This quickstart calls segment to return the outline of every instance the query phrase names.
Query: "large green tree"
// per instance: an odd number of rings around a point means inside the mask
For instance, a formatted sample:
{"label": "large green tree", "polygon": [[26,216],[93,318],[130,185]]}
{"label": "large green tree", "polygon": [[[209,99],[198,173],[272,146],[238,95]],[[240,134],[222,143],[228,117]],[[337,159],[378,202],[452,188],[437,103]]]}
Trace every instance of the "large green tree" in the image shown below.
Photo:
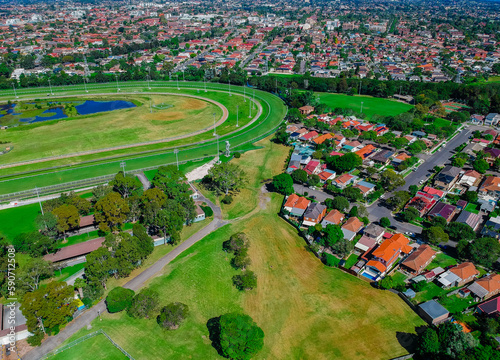
{"label": "large green tree", "polygon": [[178,328],[182,322],[187,316],[189,312],[188,306],[184,304],[179,302],[174,302],[176,303],[171,303],[161,309],[160,313],[157,317],[157,322],[163,329],[173,330]]}
{"label": "large green tree", "polygon": [[293,180],[291,176],[287,173],[283,173],[275,176],[272,183],[274,189],[278,192],[286,196],[292,194],[294,191],[293,184]]}
{"label": "large green tree", "polygon": [[64,237],[67,231],[75,228],[79,227],[80,220],[80,216],[77,208],[73,205],[63,205],[54,209],[52,212],[55,216],[57,220],[57,228],[59,232],[63,233]]}
{"label": "large green tree", "polygon": [[41,281],[50,278],[53,274],[53,268],[51,263],[44,260],[40,258],[33,258],[28,260],[26,264],[22,267],[20,269],[17,275],[18,290],[23,291],[34,291],[38,289]]}
{"label": "large green tree", "polygon": [[253,321],[251,317],[245,314],[229,313],[221,316],[219,321],[220,341],[220,346],[222,351],[225,356],[231,359],[242,360],[247,360],[252,358],[256,353],[262,349],[263,345],[264,333],[262,329]]}
{"label": "large green tree", "polygon": [[106,288],[106,281],[112,273],[116,272],[117,266],[117,262],[108,249],[104,247],[101,247],[87,255],[86,260],[87,258],[85,269],[85,275],[90,282],[99,283],[102,287]]}
{"label": "large green tree", "polygon": [[116,287],[111,290],[106,298],[106,304],[108,312],[112,313],[119,312],[126,309],[131,305],[133,297],[134,297],[135,293],[133,290],[120,287]]}
{"label": "large green tree", "polygon": [[133,299],[131,304],[127,310],[127,312],[131,317],[138,318],[148,318],[152,317],[157,310],[159,305],[159,294],[155,291],[149,288],[145,288],[138,293]]}
{"label": "large green tree", "polygon": [[402,175],[397,174],[394,170],[390,169],[388,169],[383,171],[380,175],[380,181],[385,190],[390,191],[394,190],[396,188],[404,185],[405,181]]}
{"label": "large green tree", "polygon": [[229,191],[235,191],[239,190],[245,181],[245,175],[243,171],[240,167],[235,164],[229,163],[224,163],[216,164],[208,171],[207,180],[210,185],[216,192],[220,194],[224,194],[228,195]]}
{"label": "large green tree", "polygon": [[99,225],[99,229],[103,231],[114,231],[120,228],[126,219],[129,211],[129,207],[127,201],[122,198],[117,192],[111,192],[99,200],[95,205],[95,220]]}
{"label": "large green tree", "polygon": [[343,233],[341,227],[338,225],[330,224],[329,223],[323,231],[324,233],[323,241],[323,245],[326,245],[331,247],[343,238]]}
{"label": "large green tree", "polygon": [[126,175],[120,170],[115,177],[115,178],[108,184],[114,188],[112,189],[120,194],[125,198],[129,197],[134,191],[136,191],[142,187],[142,185],[135,175]]}
{"label": "large green tree", "polygon": [[362,165],[363,160],[360,156],[354,153],[348,153],[342,156],[334,156],[327,158],[327,162],[333,170],[334,170],[339,174],[343,174],[341,173],[347,172],[357,167]]}

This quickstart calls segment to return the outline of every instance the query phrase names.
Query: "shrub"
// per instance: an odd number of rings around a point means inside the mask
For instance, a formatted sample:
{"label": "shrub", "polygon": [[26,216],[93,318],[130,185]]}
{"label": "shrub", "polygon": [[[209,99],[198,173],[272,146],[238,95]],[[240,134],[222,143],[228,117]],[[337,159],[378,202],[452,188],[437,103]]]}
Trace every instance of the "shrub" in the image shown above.
{"label": "shrub", "polygon": [[337,267],[340,261],[338,258],[330,254],[326,253],[324,255],[325,264],[328,266],[335,267]]}
{"label": "shrub", "polygon": [[134,297],[135,293],[133,290],[121,287],[117,287],[112,289],[108,295],[105,300],[108,312],[113,313],[119,312],[126,309],[131,305],[133,297]]}
{"label": "shrub", "polygon": [[222,203],[227,205],[232,203],[233,199],[230,195],[225,195],[221,200]]}
{"label": "shrub", "polygon": [[135,318],[150,318],[156,311],[158,307],[159,303],[159,295],[156,291],[146,288],[145,288],[134,297],[130,306],[128,307],[127,312],[128,315]]}
{"label": "shrub", "polygon": [[204,212],[205,213],[205,217],[209,217],[213,216],[213,209],[212,211],[211,207],[207,206],[201,206],[201,208]]}
{"label": "shrub", "polygon": [[253,271],[248,270],[243,273],[244,274],[239,275],[235,275],[232,279],[234,284],[238,290],[250,290],[256,287],[257,285],[257,277]]}
{"label": "shrub", "polygon": [[234,154],[234,158],[240,158],[241,157],[241,153],[239,152],[235,152]]}
{"label": "shrub", "polygon": [[184,304],[179,302],[174,302],[176,303],[171,303],[161,309],[160,313],[157,317],[157,322],[161,327],[169,330],[173,330],[178,328],[183,320],[187,317],[188,313],[188,306]]}

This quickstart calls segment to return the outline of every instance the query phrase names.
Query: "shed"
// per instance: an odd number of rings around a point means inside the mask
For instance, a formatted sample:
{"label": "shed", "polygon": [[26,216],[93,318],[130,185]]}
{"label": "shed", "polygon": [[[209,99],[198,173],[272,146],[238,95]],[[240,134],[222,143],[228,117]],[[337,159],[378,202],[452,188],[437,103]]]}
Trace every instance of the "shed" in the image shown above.
{"label": "shed", "polygon": [[408,289],[404,292],[403,293],[407,298],[411,299],[415,297],[416,295],[415,291],[411,289]]}
{"label": "shed", "polygon": [[430,300],[418,306],[418,311],[420,316],[430,324],[438,324],[446,320],[449,316],[449,312],[444,307],[434,300]]}

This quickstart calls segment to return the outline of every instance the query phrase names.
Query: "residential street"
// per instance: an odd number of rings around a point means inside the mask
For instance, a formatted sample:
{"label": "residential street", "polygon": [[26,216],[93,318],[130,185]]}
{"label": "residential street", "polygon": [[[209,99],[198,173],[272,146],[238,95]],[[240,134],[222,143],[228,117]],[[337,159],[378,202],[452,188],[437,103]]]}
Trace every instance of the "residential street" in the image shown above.
{"label": "residential street", "polygon": [[[214,212],[214,218],[209,224],[176,247],[170,252],[148,268],[143,271],[137,276],[124,285],[125,288],[129,288],[137,292],[151,279],[160,274],[163,268],[167,265],[184,251],[203,238],[212,232],[228,223],[222,220],[222,214],[221,209],[204,197],[200,196],[200,200],[205,202],[211,207]],[[35,348],[23,357],[24,360],[37,360],[58,347],[71,336],[81,329],[86,327],[96,318],[102,313],[107,311],[104,300],[101,300],[97,305],[86,311],[80,316],[65,327],[59,334],[50,337],[43,342],[41,346]]]}

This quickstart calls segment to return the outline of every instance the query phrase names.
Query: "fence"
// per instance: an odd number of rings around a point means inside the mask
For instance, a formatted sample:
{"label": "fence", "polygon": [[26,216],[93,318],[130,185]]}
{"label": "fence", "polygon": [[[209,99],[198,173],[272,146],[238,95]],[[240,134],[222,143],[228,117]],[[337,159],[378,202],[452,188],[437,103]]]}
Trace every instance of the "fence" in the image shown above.
{"label": "fence", "polygon": [[101,334],[103,335],[118,349],[127,357],[132,360],[134,359],[131,355],[122,348],[111,339],[104,330],[100,329],[100,330],[94,332],[86,335],[77,339],[70,343],[60,348],[50,352],[40,359],[45,360],[55,355],[71,348],[77,345],[82,342]]}

